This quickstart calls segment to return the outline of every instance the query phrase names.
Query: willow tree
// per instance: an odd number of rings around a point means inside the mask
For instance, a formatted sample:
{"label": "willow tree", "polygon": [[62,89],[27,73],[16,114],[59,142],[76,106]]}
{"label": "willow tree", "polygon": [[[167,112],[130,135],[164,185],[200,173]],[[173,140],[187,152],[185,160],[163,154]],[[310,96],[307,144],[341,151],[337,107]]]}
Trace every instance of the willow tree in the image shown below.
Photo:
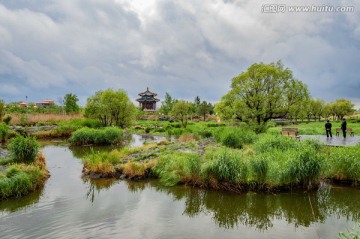
{"label": "willow tree", "polygon": [[102,122],[103,126],[109,126],[113,125],[121,127],[125,127],[130,125],[135,118],[136,108],[127,95],[125,91],[121,90],[116,90],[108,89],[104,91],[97,91],[94,96],[87,99],[87,103],[85,107],[85,116],[89,118],[99,119]]}
{"label": "willow tree", "polygon": [[284,67],[280,61],[276,63],[266,64],[261,63],[252,65],[244,72],[232,79],[231,89],[227,94],[223,96],[221,102],[218,103],[215,109],[220,116],[224,118],[235,118],[252,121],[259,125],[263,125],[272,118],[278,118],[288,116],[290,112],[293,112],[302,107],[303,103],[309,99],[309,92],[306,85],[294,78],[292,71]]}

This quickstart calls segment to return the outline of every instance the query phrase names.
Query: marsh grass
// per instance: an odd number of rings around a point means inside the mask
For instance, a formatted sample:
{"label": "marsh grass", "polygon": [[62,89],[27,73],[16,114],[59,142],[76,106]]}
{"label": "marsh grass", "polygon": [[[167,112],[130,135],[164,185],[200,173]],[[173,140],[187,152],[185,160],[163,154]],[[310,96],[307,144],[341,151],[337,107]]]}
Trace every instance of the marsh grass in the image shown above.
{"label": "marsh grass", "polygon": [[238,152],[225,149],[220,149],[222,150],[212,152],[205,155],[206,160],[201,169],[202,174],[203,178],[209,182],[214,179],[217,181],[224,181],[232,183],[246,183],[248,174],[248,167],[247,163]]}
{"label": "marsh grass", "polygon": [[190,183],[188,182],[198,183],[200,172],[200,158],[197,154],[189,153],[175,153],[173,154],[169,154],[160,156],[156,163],[154,169],[154,173],[160,178],[160,182],[164,185],[168,186],[172,186],[181,183]]}
{"label": "marsh grass", "polygon": [[73,145],[88,145],[92,144],[97,145],[110,145],[119,143],[123,138],[123,133],[121,129],[114,127],[108,127],[99,129],[86,128],[82,128],[80,129],[75,131],[72,135],[69,140]]}
{"label": "marsh grass", "polygon": [[24,164],[13,164],[9,166],[6,170],[0,173],[0,198],[4,199],[11,197],[20,197],[29,193],[44,185],[45,181],[49,177],[49,173],[47,169],[46,170],[45,160],[42,154],[39,154],[37,158],[33,163],[28,165]]}
{"label": "marsh grass", "polygon": [[328,164],[327,171],[326,173],[327,177],[337,180],[344,181],[349,181],[353,184],[358,185],[360,181],[360,145],[352,147],[342,147],[334,148],[331,153],[328,159],[327,158]]}
{"label": "marsh grass", "polygon": [[214,136],[217,142],[218,142],[225,146],[232,148],[242,148],[244,145],[253,143],[256,139],[257,138],[256,134],[252,131],[238,127],[226,127],[222,128],[219,128],[214,131]]}
{"label": "marsh grass", "polygon": [[12,124],[16,125],[20,125],[24,123],[27,125],[35,125],[39,123],[50,124],[57,124],[55,123],[62,121],[60,122],[68,121],[76,119],[81,119],[84,117],[80,114],[65,115],[61,114],[48,114],[42,113],[44,114],[38,113],[40,114],[28,114],[26,115],[26,119],[24,120],[23,114],[12,114],[8,115],[11,117]]}
{"label": "marsh grass", "polygon": [[8,145],[8,149],[15,163],[30,163],[34,162],[39,151],[40,146],[35,137],[24,137],[19,135],[14,138],[11,139],[9,144]]}

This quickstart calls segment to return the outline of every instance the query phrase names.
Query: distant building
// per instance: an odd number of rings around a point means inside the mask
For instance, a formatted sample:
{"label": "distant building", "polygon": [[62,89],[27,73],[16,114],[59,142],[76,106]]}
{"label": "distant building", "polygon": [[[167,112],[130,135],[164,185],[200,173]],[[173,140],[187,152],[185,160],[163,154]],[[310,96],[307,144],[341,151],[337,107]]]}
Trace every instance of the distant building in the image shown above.
{"label": "distant building", "polygon": [[36,105],[38,108],[42,108],[40,107],[44,108],[48,107],[52,105],[54,105],[54,101],[52,100],[42,100],[41,102],[37,102]]}
{"label": "distant building", "polygon": [[156,102],[159,102],[160,100],[154,97],[158,95],[157,94],[153,92],[150,91],[148,87],[147,86],[147,90],[145,92],[141,93],[139,93],[139,96],[142,97],[135,100],[138,102],[139,102],[139,106],[140,106],[142,110],[147,111],[156,111]]}
{"label": "distant building", "polygon": [[24,102],[21,102],[19,105],[19,107],[22,107],[27,108],[28,106],[28,104]]}

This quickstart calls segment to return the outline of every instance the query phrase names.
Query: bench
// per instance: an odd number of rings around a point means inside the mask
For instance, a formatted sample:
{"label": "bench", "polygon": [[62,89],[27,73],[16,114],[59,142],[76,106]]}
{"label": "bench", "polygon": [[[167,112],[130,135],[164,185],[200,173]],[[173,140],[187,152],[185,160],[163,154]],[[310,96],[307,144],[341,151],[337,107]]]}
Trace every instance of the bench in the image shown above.
{"label": "bench", "polygon": [[282,128],[281,132],[279,133],[283,136],[287,136],[296,138],[300,140],[300,136],[298,134],[298,129],[296,128]]}
{"label": "bench", "polygon": [[[354,132],[353,132],[352,128],[347,128],[346,131],[348,133],[350,133],[350,136],[354,136]],[[336,136],[339,136],[340,133],[342,133],[342,129],[340,128],[336,128]]]}

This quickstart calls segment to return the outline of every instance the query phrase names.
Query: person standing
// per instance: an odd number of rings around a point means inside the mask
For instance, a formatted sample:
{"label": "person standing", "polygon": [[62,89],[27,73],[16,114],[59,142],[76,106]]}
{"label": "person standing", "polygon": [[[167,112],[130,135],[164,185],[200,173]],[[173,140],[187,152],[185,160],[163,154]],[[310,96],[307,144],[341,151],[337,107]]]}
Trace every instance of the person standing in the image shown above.
{"label": "person standing", "polygon": [[332,132],[331,131],[332,125],[328,119],[326,124],[325,122],[325,125],[326,135],[328,139],[330,135],[331,139],[332,137]]}
{"label": "person standing", "polygon": [[343,132],[343,137],[346,138],[346,135],[347,123],[345,118],[344,117],[341,125],[341,128]]}

